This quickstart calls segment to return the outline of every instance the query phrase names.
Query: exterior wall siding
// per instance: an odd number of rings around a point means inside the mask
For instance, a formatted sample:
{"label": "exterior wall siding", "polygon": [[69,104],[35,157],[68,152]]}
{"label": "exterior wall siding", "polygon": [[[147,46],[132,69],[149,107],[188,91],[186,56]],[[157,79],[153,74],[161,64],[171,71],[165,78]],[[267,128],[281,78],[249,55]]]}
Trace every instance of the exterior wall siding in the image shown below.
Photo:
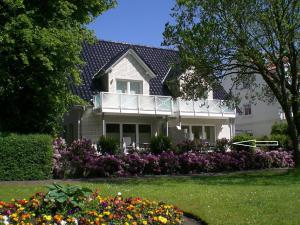
{"label": "exterior wall siding", "polygon": [[[281,122],[279,114],[281,110],[280,104],[275,99],[275,102],[269,104],[263,101],[255,100],[255,102],[251,103],[251,115],[241,115],[237,114],[236,119],[236,124],[235,128],[237,133],[246,132],[250,132],[255,136],[270,135],[272,125],[276,122]],[[240,109],[243,111],[243,105],[248,104],[252,94],[251,90],[244,88],[238,87],[234,87],[234,94],[241,97]],[[222,84],[226,91],[230,89],[232,84],[232,80],[231,80],[233,76],[229,76],[224,78],[223,79]],[[264,80],[258,75],[256,77],[256,82],[259,84],[263,84]]]}
{"label": "exterior wall siding", "polygon": [[116,92],[116,81],[117,79],[128,80],[132,80],[141,81],[143,84],[143,94],[145,95],[149,95],[149,91],[150,89],[149,84],[150,78],[146,73],[145,69],[138,63],[134,57],[129,54],[128,54],[116,65],[114,66],[109,74],[108,85],[109,86],[108,91],[111,92]]}

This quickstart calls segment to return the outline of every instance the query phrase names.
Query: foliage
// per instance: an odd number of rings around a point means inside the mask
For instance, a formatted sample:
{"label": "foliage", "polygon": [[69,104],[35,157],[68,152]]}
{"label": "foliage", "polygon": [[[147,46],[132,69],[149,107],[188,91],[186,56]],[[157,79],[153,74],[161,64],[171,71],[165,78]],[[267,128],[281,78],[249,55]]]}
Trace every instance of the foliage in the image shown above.
{"label": "foliage", "polygon": [[281,147],[286,150],[292,149],[291,148],[290,140],[288,136],[283,134],[272,134],[269,138],[270,141],[278,141],[279,147]]}
{"label": "foliage", "polygon": [[43,200],[50,203],[48,203],[51,207],[51,212],[57,213],[58,212],[67,212],[76,208],[83,208],[84,204],[84,200],[85,201],[89,198],[92,193],[90,189],[77,186],[68,186],[57,184],[53,184],[48,186],[49,191],[48,192]]}
{"label": "foliage", "polygon": [[[183,213],[177,207],[159,202],[144,200],[140,198],[123,198],[120,193],[115,197],[111,197],[103,198],[96,192],[91,195],[90,190],[86,188],[74,187],[63,187],[60,185],[53,185],[46,196],[42,193],[38,193],[29,200],[14,200],[11,202],[0,202],[0,223],[9,224],[60,224],[147,224],[182,224],[182,217]],[[69,205],[76,205],[76,207],[66,211],[60,207],[63,202]],[[75,204],[71,203],[75,198]],[[54,196],[49,199],[49,195]],[[69,201],[64,199],[72,199]],[[53,202],[58,204],[53,204]]]}
{"label": "foliage", "polygon": [[91,141],[87,139],[77,139],[79,140],[75,140],[67,147],[65,155],[69,160],[68,160],[70,164],[70,175],[72,175],[72,177],[81,177],[88,176],[89,170],[90,165],[96,157],[97,153]]}
{"label": "foliage", "polygon": [[51,178],[52,166],[52,159],[53,155],[52,148],[52,138],[47,135],[38,134],[26,135],[22,135],[11,134],[0,138],[0,180],[35,180],[46,179]]}
{"label": "foliage", "polygon": [[0,105],[3,106],[0,112],[0,126],[2,131],[22,133],[46,133],[57,134],[59,129],[63,114],[75,103],[84,104],[82,100],[72,94],[70,90],[70,84],[80,84],[80,70],[83,63],[80,54],[83,42],[93,40],[93,35],[86,27],[94,18],[115,5],[115,0],[77,1],[66,0],[38,1],[17,1],[5,0],[0,2],[0,75]]}
{"label": "foliage", "polygon": [[179,152],[184,153],[182,152],[187,152],[193,150],[197,149],[196,148],[196,143],[193,141],[189,140],[185,140],[182,142],[177,144],[177,146],[179,150]]}
{"label": "foliage", "polygon": [[[245,141],[254,140],[254,137],[252,135],[245,133],[243,134],[237,135],[232,138],[230,142],[230,149],[236,151],[241,151],[245,150],[246,151],[250,151],[250,152],[254,150],[254,148],[245,146],[241,146],[233,144],[233,143],[238,142]],[[255,143],[249,142],[245,142],[245,144],[249,145],[253,145]]]}
{"label": "foliage", "polygon": [[223,139],[217,139],[216,142],[216,147],[218,151],[225,152],[228,146],[229,142],[229,140],[225,138],[221,138]]}
{"label": "foliage", "polygon": [[53,174],[54,178],[61,177],[65,177],[65,171],[67,171],[70,166],[70,162],[68,158],[65,156],[68,154],[67,151],[67,146],[63,138],[57,138],[55,139],[54,139],[52,147],[53,147]]}
{"label": "foliage", "polygon": [[271,131],[271,135],[288,135],[288,127],[287,123],[276,123],[272,126]]}
{"label": "foliage", "polygon": [[164,151],[169,151],[171,148],[172,147],[171,140],[170,138],[162,135],[157,135],[159,136],[152,137],[150,143],[150,149],[152,153],[157,154],[162,153]]}
{"label": "foliage", "polygon": [[117,154],[119,150],[118,144],[118,140],[114,139],[115,138],[109,137],[101,136],[97,144],[97,149],[101,151],[102,154]]}
{"label": "foliage", "polygon": [[[189,174],[207,172],[218,172],[244,170],[269,168],[274,167],[293,167],[294,163],[293,158],[290,152],[281,151],[257,152],[238,151],[226,152],[222,152],[202,153],[198,151],[191,151],[179,154],[170,151],[154,155],[150,153],[146,154],[139,154],[135,153],[126,155],[101,155],[90,158],[90,162],[86,162],[81,167],[88,164],[86,175],[90,177],[118,177],[144,175],[161,174]],[[71,177],[75,174],[67,174],[67,176]]]}
{"label": "foliage", "polygon": [[[174,22],[166,24],[164,35],[164,44],[178,49],[180,57],[180,66],[187,71],[182,91],[191,98],[203,96],[203,89],[207,90],[211,87],[216,87],[221,79],[231,75],[232,83],[228,97],[234,100],[238,99],[242,96],[237,89],[243,84],[249,86],[249,99],[258,98],[269,102],[274,100],[274,96],[281,106],[285,114],[289,129],[288,129],[297,163],[300,167],[300,156],[298,142],[300,131],[300,95],[299,62],[300,32],[299,28],[300,20],[300,0],[283,1],[279,0],[269,1],[265,0],[255,1],[236,1],[226,0],[216,1],[206,0],[202,1],[192,0],[181,0],[176,2],[172,15]],[[261,78],[264,82],[257,83],[255,78]]]}

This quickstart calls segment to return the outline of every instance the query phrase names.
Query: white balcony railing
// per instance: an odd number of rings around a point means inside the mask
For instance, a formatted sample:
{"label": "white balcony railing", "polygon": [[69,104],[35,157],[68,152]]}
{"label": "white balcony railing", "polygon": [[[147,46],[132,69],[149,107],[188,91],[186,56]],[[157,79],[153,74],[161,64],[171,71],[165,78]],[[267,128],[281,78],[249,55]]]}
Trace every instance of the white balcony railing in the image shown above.
{"label": "white balcony railing", "polygon": [[165,115],[198,116],[208,116],[235,117],[235,110],[228,108],[223,100],[205,100],[191,101],[185,100],[178,98],[174,100],[171,96],[143,95],[101,92],[93,97],[93,101],[95,110],[99,110],[102,112],[123,113]]}
{"label": "white balcony railing", "polygon": [[94,96],[94,109],[99,109],[103,112],[114,112],[129,113],[148,114],[171,115],[173,111],[172,106],[173,102],[171,96],[164,96],[144,95],[132,94],[112,93],[102,92]]}
{"label": "white balcony railing", "polygon": [[221,100],[212,99],[202,100],[196,100],[198,101],[180,99],[178,98],[175,103],[174,105],[175,105],[176,112],[183,116],[218,116],[235,117],[235,110],[227,106],[225,101]]}

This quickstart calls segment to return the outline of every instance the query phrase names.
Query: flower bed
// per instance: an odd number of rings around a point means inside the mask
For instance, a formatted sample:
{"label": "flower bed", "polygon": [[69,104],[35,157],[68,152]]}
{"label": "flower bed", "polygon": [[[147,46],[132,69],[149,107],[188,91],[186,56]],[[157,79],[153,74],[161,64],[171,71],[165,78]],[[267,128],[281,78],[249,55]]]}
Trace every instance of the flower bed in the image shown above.
{"label": "flower bed", "polygon": [[135,153],[126,155],[99,155],[95,148],[91,147],[91,144],[87,144],[88,140],[80,140],[75,147],[63,148],[59,145],[55,147],[56,151],[56,161],[54,169],[54,173],[58,177],[94,177],[127,176],[169,174],[192,174],[206,172],[218,172],[257,169],[294,167],[294,163],[292,153],[284,151],[275,151],[263,152],[265,151],[249,152],[243,151],[203,153],[199,152],[189,152],[178,154],[171,152],[165,152],[155,155],[150,153],[144,154]]}
{"label": "flower bed", "polygon": [[[136,225],[141,224],[145,225],[150,224],[181,224],[183,215],[182,211],[171,205],[153,201],[145,200],[138,198],[123,198],[120,193],[115,197],[104,198],[96,193],[91,193],[87,196],[87,191],[77,187],[64,187],[57,185],[54,189],[46,195],[42,193],[38,193],[28,200],[14,200],[8,203],[0,201],[0,224],[62,224],[77,224],[81,225],[96,224],[117,224],[127,225],[131,224]],[[61,188],[64,190],[56,191]],[[68,193],[67,196],[64,192]]]}

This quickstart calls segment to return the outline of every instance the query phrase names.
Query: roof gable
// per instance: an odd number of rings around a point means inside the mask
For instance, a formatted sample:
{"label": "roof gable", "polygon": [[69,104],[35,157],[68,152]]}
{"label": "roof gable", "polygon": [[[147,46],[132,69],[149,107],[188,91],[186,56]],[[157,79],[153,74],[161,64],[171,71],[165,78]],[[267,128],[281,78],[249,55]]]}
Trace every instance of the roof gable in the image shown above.
{"label": "roof gable", "polygon": [[143,60],[132,48],[129,48],[127,51],[115,60],[114,60],[107,65],[107,67],[104,72],[107,73],[127,56],[130,55],[145,69],[147,75],[151,78],[155,78],[156,76],[156,74],[154,72]]}

